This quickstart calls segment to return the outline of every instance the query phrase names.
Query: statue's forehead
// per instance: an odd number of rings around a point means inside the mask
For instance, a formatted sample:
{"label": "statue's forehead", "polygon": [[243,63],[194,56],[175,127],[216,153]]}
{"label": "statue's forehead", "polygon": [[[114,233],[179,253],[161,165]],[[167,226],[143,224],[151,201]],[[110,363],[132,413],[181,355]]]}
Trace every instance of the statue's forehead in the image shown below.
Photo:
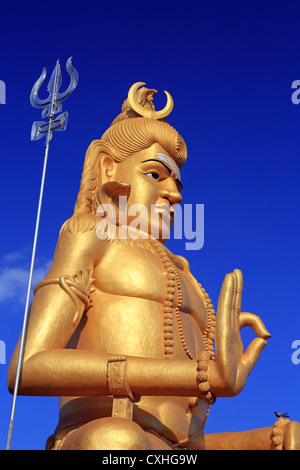
{"label": "statue's forehead", "polygon": [[170,169],[172,173],[174,173],[173,177],[177,176],[177,177],[180,181],[180,170],[178,166],[174,160],[169,156],[163,153],[156,153],[156,158],[161,161],[165,163]]}
{"label": "statue's forehead", "polygon": [[136,158],[142,163],[147,161],[151,161],[155,160],[161,163],[169,169],[171,176],[175,179],[181,180],[180,171],[179,167],[175,161],[168,153],[165,149],[158,144],[153,144],[150,148],[142,150],[135,155],[135,159]]}

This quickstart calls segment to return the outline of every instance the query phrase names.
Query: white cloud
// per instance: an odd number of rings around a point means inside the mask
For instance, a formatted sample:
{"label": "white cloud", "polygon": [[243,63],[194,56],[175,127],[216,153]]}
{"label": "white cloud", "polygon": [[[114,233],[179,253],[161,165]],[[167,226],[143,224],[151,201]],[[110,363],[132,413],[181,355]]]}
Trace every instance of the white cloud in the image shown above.
{"label": "white cloud", "polygon": [[24,248],[23,250],[18,251],[14,251],[3,256],[3,261],[6,263],[12,263],[22,261],[26,261],[28,260],[30,255],[30,251],[28,248]]}
{"label": "white cloud", "polygon": [[[0,303],[8,302],[16,304],[25,304],[28,286],[30,267],[30,256],[28,256],[28,249],[9,253],[4,256],[0,268]],[[40,258],[35,259],[35,267],[32,280],[31,293],[35,284],[44,278],[51,265],[51,261]]]}

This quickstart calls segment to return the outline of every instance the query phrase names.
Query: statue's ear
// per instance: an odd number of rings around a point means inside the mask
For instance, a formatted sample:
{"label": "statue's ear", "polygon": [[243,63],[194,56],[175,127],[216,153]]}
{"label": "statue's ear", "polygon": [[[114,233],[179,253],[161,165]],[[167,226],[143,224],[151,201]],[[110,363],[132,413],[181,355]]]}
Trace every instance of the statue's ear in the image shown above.
{"label": "statue's ear", "polygon": [[115,173],[117,165],[117,164],[109,154],[105,153],[101,153],[99,157],[99,185],[100,187],[104,184],[113,180],[114,178]]}
{"label": "statue's ear", "polygon": [[114,179],[116,171],[117,164],[109,154],[102,153],[99,159],[99,188],[97,192],[97,199],[100,204],[109,204],[113,203],[117,206],[119,206],[119,197],[122,196],[129,197],[130,191],[131,188],[129,184],[121,181],[115,181]]}
{"label": "statue's ear", "polygon": [[86,153],[82,176],[81,181],[80,188],[74,210],[74,215],[85,213],[95,213],[100,201],[98,201],[98,190],[106,183],[114,179],[114,176],[117,165],[112,157],[110,148],[108,144],[99,140],[94,140],[89,146]]}

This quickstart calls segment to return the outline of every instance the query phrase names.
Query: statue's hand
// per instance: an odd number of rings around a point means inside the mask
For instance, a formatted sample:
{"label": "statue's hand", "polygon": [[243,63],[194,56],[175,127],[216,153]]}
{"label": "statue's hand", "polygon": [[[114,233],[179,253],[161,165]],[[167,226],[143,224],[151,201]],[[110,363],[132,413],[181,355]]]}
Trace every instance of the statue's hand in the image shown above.
{"label": "statue's hand", "polygon": [[271,437],[272,441],[271,450],[300,450],[300,423],[295,421],[291,421],[288,419],[280,417],[274,424]]}
{"label": "statue's hand", "polygon": [[300,423],[295,421],[288,421],[286,425],[284,426],[283,443],[283,449],[286,450],[300,450]]}
{"label": "statue's hand", "polygon": [[[243,277],[241,271],[237,269],[234,272],[226,275],[221,289],[218,306],[216,320],[215,349],[215,365],[218,377],[220,396],[233,396],[238,394],[242,390],[246,383],[248,377],[266,344],[266,340],[270,335],[259,317],[253,314],[245,312],[241,312],[241,307],[243,283]],[[244,353],[240,331],[244,326],[251,326],[257,336],[249,345]]]}

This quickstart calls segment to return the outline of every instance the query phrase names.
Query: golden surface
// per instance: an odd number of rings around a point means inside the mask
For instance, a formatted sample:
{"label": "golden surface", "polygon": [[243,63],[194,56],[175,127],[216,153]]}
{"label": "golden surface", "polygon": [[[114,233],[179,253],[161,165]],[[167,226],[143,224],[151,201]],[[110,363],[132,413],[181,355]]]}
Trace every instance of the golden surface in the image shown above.
{"label": "golden surface", "polygon": [[[131,89],[129,98],[123,103],[122,112],[99,140],[93,141],[87,151],[80,188],[73,216],[62,226],[51,267],[44,280],[36,288],[31,310],[19,394],[60,396],[59,422],[54,434],[48,439],[47,449],[204,449],[231,448],[270,449],[272,445],[272,427],[239,433],[212,434],[204,437],[204,428],[209,406],[218,397],[237,395],[243,388],[270,335],[259,318],[253,314],[241,312],[243,282],[242,273],[238,270],[226,275],[220,294],[216,316],[207,294],[190,273],[188,261],[171,253],[164,247],[161,217],[155,222],[150,214],[151,205],[176,204],[182,200],[179,181],[164,166],[156,155],[161,153],[181,169],[186,159],[186,146],[181,136],[163,119],[172,107],[169,97],[166,111],[157,114],[152,103],[153,90],[137,89],[142,83],[138,82]],[[147,239],[99,239],[96,229],[101,217],[95,215],[99,204],[112,204],[120,218],[119,195],[127,197],[127,212],[136,204],[143,204],[149,215],[145,223]],[[281,429],[283,448],[299,448],[299,424],[287,422]],[[244,353],[239,329],[247,325],[253,328],[257,336]],[[8,379],[9,390],[13,392],[18,350],[18,345],[9,366]],[[150,235],[154,222],[159,235],[157,240],[151,239]],[[138,115],[140,107],[151,111],[150,118],[146,112]],[[133,220],[128,215],[128,224]]]}

